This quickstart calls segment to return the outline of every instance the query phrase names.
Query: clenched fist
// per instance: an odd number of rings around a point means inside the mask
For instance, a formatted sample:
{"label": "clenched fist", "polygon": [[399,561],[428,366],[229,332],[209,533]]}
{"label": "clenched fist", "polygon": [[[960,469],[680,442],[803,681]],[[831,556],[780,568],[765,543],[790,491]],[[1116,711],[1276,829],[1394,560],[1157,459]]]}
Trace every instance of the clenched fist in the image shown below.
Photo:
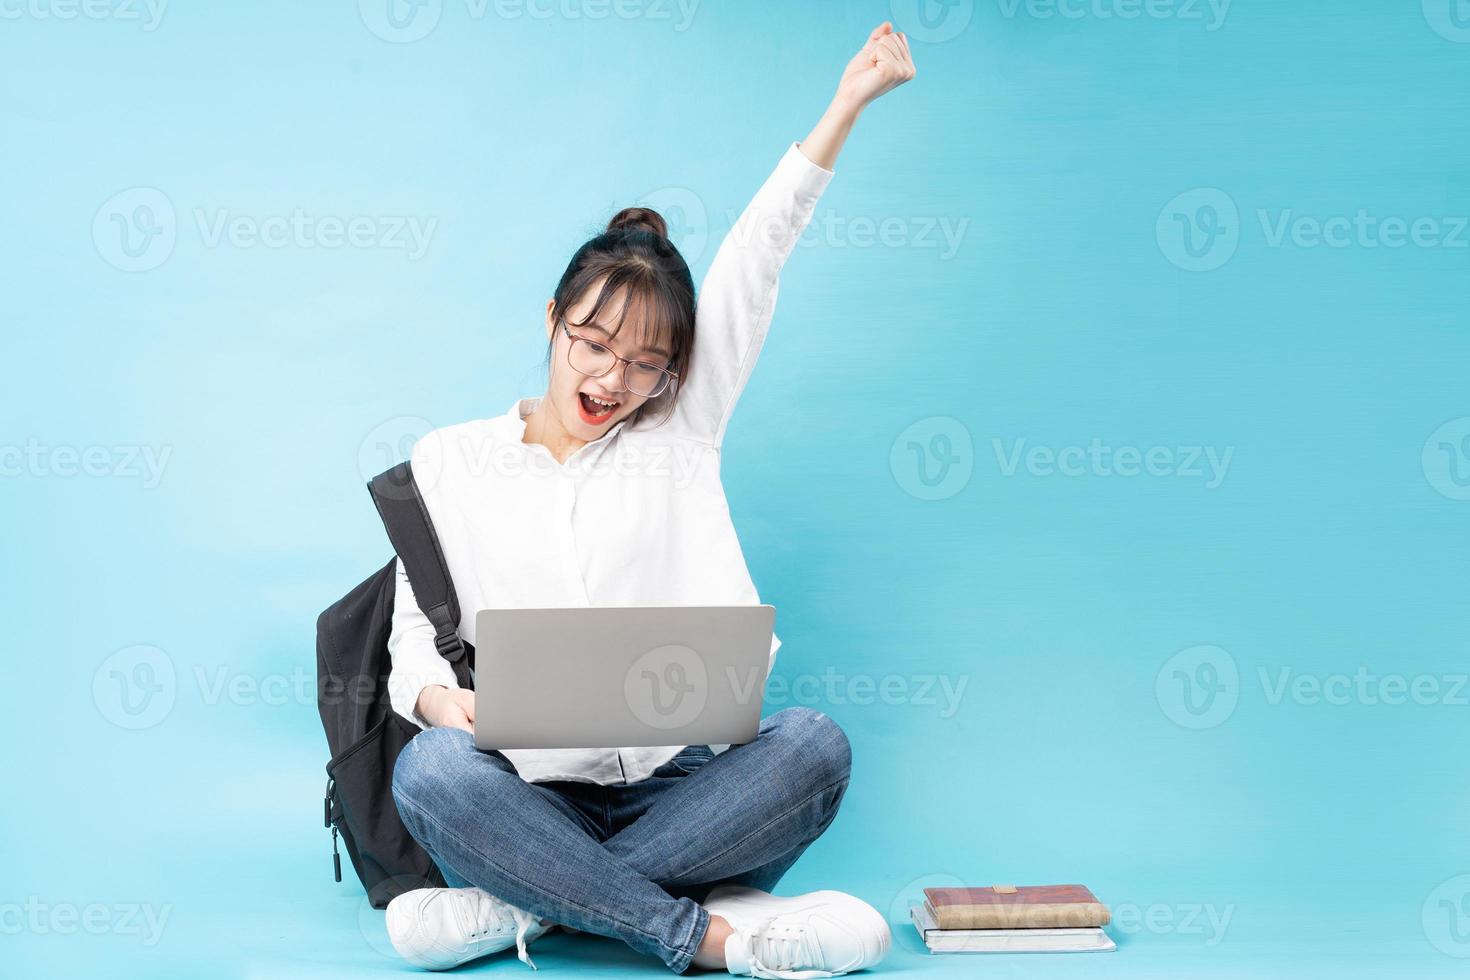
{"label": "clenched fist", "polygon": [[851,60],[845,68],[837,89],[837,97],[858,109],[864,107],[882,95],[915,77],[916,71],[905,34],[894,32],[891,23],[885,22],[873,30],[863,47]]}

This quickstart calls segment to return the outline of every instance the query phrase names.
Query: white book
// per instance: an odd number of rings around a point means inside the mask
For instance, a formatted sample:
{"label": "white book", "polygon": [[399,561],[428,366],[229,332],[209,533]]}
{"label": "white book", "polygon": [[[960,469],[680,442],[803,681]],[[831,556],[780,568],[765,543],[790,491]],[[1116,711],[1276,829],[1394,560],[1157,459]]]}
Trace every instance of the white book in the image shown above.
{"label": "white book", "polygon": [[910,906],[911,917],[919,934],[932,953],[984,952],[1003,953],[1060,952],[1098,952],[1116,950],[1115,944],[1102,928],[1049,928],[941,930],[926,907],[921,903]]}

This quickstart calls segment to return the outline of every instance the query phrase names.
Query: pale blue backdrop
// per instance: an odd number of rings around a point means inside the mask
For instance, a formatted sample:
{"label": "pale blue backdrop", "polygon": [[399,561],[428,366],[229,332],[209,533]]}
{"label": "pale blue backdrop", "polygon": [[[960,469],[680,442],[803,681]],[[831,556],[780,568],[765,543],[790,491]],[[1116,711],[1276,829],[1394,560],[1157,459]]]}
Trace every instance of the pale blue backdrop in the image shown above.
{"label": "pale blue backdrop", "polygon": [[[314,616],[389,555],[362,483],[429,427],[500,412],[542,383],[541,308],[572,249],[617,208],[643,199],[668,213],[699,274],[745,198],[822,110],[842,64],[873,25],[891,17],[912,36],[919,77],[864,117],[786,275],[772,336],[727,442],[727,491],[754,577],[785,639],[769,704],[814,703],[847,727],[857,756],[844,813],[782,886],[855,891],[898,921],[923,884],[1084,881],[1114,908],[1118,954],[1086,957],[930,958],[901,930],[889,976],[1462,976],[1470,956],[1466,653],[1470,515],[1470,230],[1470,5],[1461,0],[892,0],[782,4],[703,0],[335,0],[324,2],[0,1],[4,231],[0,236],[6,783],[0,814],[0,975],[343,978],[401,972],[354,880],[334,885],[320,811],[325,746],[311,694]],[[545,975],[664,972],[608,940],[554,936],[535,951]],[[521,976],[505,956],[468,972]]]}

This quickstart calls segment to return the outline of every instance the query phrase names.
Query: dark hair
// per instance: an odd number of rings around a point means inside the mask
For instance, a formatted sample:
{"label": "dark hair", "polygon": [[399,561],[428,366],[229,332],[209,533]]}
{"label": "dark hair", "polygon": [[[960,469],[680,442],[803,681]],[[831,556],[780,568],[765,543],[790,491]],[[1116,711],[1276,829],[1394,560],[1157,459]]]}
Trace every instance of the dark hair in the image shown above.
{"label": "dark hair", "polygon": [[671,412],[679,384],[686,378],[692,354],[695,324],[695,292],[692,277],[685,261],[667,236],[667,224],[657,212],[644,207],[629,207],[613,216],[604,232],[583,244],[571,259],[556,288],[553,298],[555,316],[563,316],[599,279],[603,282],[590,312],[579,321],[566,320],[572,328],[597,320],[607,303],[622,292],[625,298],[616,327],[609,327],[615,335],[631,313],[640,331],[639,340],[650,345],[661,343],[670,351],[668,369],[680,377],[664,393],[641,406],[629,419],[630,426],[640,421],[651,408],[660,413],[660,422]]}

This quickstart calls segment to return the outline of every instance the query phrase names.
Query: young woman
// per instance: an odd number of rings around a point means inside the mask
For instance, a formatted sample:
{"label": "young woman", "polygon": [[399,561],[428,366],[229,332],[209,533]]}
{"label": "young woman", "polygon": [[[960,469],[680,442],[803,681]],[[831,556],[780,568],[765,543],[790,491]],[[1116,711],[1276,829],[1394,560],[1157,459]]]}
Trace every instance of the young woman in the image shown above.
{"label": "young woman", "polygon": [[[719,471],[721,438],[771,321],[780,269],[811,216],[846,138],[865,106],[915,75],[907,40],[886,23],[875,29],[843,73],[833,102],[806,139],[789,148],[714,257],[696,309],[692,278],[656,213],[628,208],[574,255],[545,311],[551,370],[544,397],[520,400],[506,415],[438,430],[415,446],[412,463],[458,592],[462,637],[474,643],[475,613],[482,608],[759,603],[723,498]],[[474,694],[458,688],[400,567],[392,633],[390,690],[395,710],[424,727],[396,761],[392,790],[402,818],[453,887],[410,891],[389,904],[386,926],[397,951],[420,968],[444,969],[515,945],[528,965],[527,944],[556,924],[621,939],[681,973],[695,966],[761,977],[832,976],[874,965],[887,953],[890,937],[884,918],[860,899],[830,890],[781,899],[767,893],[830,823],[848,784],[851,751],[844,733],[824,713],[792,707],[764,719],[756,740],[717,754],[706,747],[480,752],[473,745]]]}

